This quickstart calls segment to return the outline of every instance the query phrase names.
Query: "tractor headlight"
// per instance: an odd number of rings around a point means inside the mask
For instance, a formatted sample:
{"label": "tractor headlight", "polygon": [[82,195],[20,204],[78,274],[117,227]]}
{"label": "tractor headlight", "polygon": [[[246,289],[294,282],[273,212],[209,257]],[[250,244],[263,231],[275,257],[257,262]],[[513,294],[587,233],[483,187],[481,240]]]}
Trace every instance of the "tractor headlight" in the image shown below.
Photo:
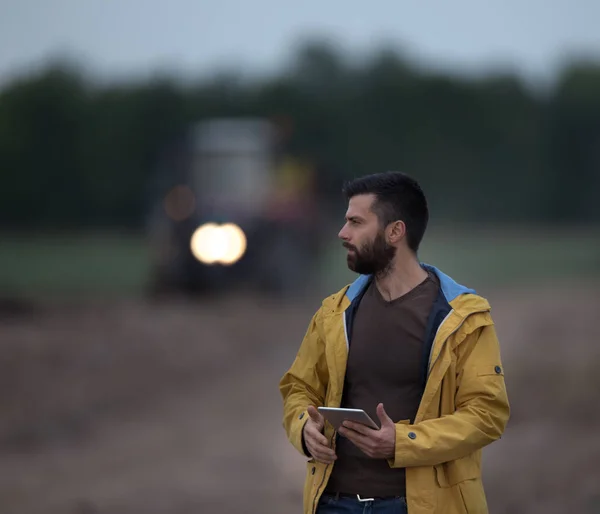
{"label": "tractor headlight", "polygon": [[233,223],[229,223],[222,225],[218,225],[214,223],[207,223],[197,228],[192,235],[190,243],[191,250],[196,259],[205,264],[218,264],[230,265],[235,263],[244,255],[247,245],[247,240],[246,236],[241,228]]}

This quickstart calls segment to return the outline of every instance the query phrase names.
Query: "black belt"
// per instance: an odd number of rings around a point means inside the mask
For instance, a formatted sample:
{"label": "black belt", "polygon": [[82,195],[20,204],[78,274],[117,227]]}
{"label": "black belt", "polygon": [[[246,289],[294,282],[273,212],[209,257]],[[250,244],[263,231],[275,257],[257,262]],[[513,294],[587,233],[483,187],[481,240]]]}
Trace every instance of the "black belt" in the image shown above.
{"label": "black belt", "polygon": [[340,498],[349,498],[354,499],[360,502],[398,499],[405,498],[401,495],[389,496],[381,497],[383,496],[368,496],[364,495],[354,494],[339,492],[332,492],[326,491],[322,494],[325,496],[329,496],[334,498],[337,500]]}

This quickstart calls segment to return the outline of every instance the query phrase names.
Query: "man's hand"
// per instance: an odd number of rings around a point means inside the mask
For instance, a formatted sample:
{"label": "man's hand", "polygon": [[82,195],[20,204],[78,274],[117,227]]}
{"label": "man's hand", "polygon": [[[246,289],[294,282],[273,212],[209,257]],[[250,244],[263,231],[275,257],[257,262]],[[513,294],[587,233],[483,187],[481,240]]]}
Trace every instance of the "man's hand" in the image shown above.
{"label": "man's hand", "polygon": [[325,421],[323,417],[314,406],[309,406],[307,410],[310,418],[305,424],[303,430],[304,439],[306,446],[310,453],[316,461],[327,464],[331,464],[337,457],[334,452],[329,446],[327,438],[322,433]]}
{"label": "man's hand", "polygon": [[385,411],[382,402],[377,407],[377,415],[380,421],[381,428],[378,430],[373,429],[362,424],[349,421],[344,421],[343,426],[338,429],[339,434],[347,438],[369,457],[379,459],[386,459],[393,458],[395,453],[395,435],[396,433],[395,424]]}

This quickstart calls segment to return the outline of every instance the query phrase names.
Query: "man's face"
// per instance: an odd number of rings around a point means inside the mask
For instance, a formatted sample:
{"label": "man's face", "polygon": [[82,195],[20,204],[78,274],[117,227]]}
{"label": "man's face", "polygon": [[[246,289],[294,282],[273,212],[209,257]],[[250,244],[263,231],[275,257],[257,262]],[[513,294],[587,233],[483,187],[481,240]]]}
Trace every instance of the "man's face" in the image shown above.
{"label": "man's face", "polygon": [[350,199],[346,215],[346,222],[338,235],[343,242],[343,246],[348,249],[347,262],[349,269],[359,274],[378,274],[384,272],[388,269],[396,251],[395,247],[391,246],[386,242],[385,231],[380,225],[377,215],[371,209],[375,196],[371,194],[357,195]]}

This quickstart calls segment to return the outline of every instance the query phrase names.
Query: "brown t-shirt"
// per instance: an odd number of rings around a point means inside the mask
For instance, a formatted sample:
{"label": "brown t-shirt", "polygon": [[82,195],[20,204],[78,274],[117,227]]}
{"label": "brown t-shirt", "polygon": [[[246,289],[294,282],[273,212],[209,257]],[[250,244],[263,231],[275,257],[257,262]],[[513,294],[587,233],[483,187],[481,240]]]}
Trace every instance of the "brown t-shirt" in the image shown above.
{"label": "brown t-shirt", "polygon": [[[374,281],[369,285],[360,303],[354,320],[347,366],[342,407],[364,409],[376,423],[380,424],[376,412],[377,403],[382,402],[387,413],[393,421],[414,420],[420,401],[422,392],[424,363],[424,341],[428,317],[438,293],[439,281],[431,272],[427,279],[403,296],[390,302],[383,298]],[[338,436],[336,451],[338,457],[326,488],[327,492],[337,492],[372,497],[400,496],[405,495],[405,470],[401,468],[391,468],[385,459],[374,459],[367,456],[345,437]]]}

